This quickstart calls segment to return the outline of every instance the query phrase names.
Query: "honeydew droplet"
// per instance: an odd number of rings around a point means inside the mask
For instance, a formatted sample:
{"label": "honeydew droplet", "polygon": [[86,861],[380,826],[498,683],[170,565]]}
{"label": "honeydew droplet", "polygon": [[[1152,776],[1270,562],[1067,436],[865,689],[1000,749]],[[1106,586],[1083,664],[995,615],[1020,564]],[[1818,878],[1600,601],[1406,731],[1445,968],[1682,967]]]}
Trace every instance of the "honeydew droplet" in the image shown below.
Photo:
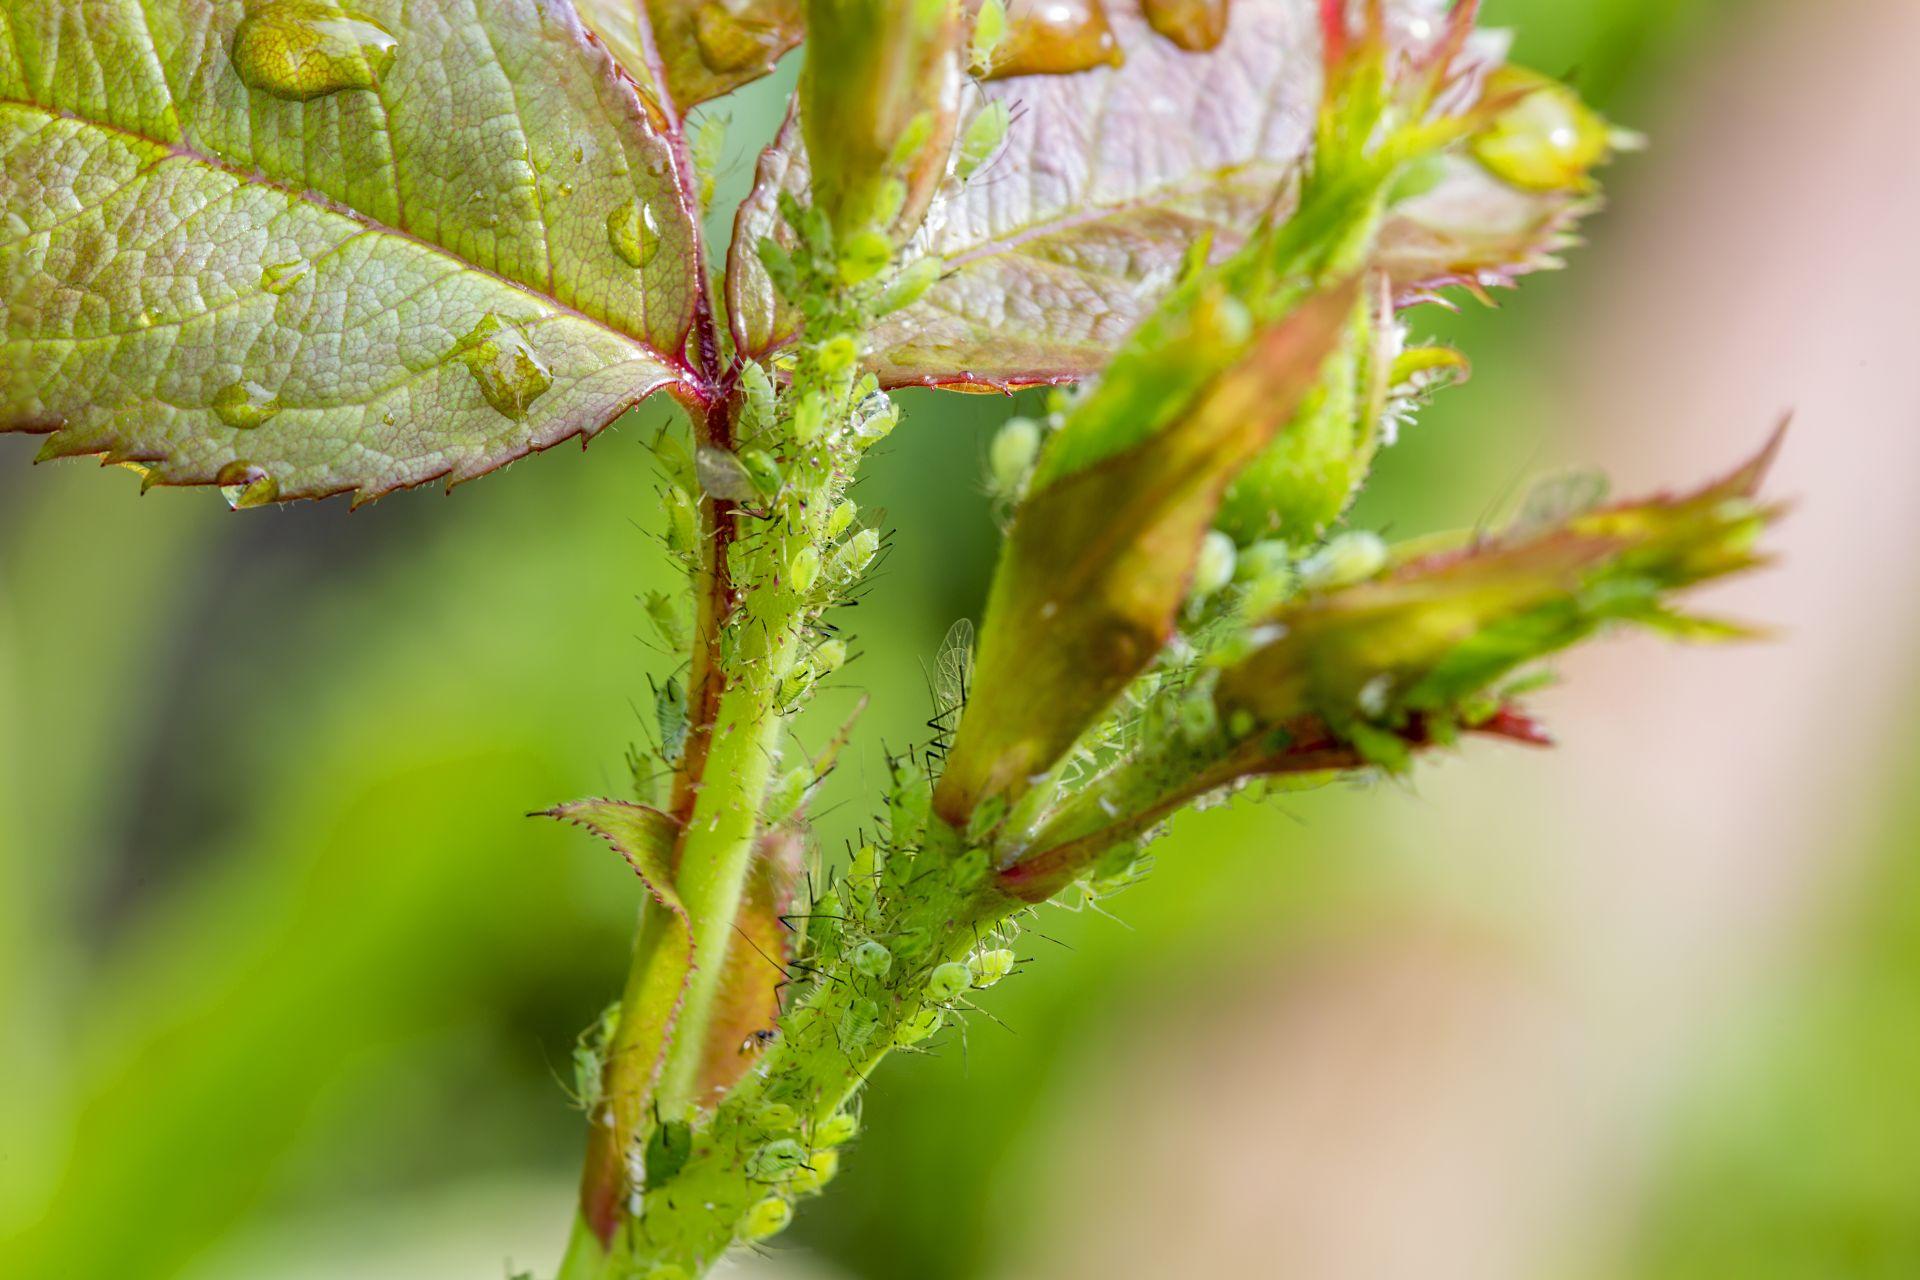
{"label": "honeydew droplet", "polygon": [[742,19],[720,0],[710,0],[696,11],[694,22],[695,43],[701,60],[712,72],[725,73],[745,71],[770,61],[775,54],[778,42],[778,34],[763,25]]}
{"label": "honeydew droplet", "polygon": [[260,286],[264,291],[277,296],[286,294],[305,280],[310,271],[310,264],[302,259],[281,263],[269,264],[261,270]]}
{"label": "honeydew droplet", "polygon": [[1102,0],[1046,0],[1017,13],[1004,40],[1000,44],[986,78],[995,79],[1034,74],[1070,74],[1105,65],[1120,66],[1125,59],[1112,30]]}
{"label": "honeydew droplet", "polygon": [[269,504],[277,500],[279,493],[278,482],[263,469],[250,462],[236,459],[222,467],[216,476],[216,482],[221,486],[222,494],[231,509],[237,510],[253,508]]}
{"label": "honeydew droplet", "polygon": [[661,235],[652,207],[630,199],[621,204],[609,215],[607,224],[610,243],[620,257],[636,270],[643,269],[655,259],[660,247]]}
{"label": "honeydew droplet", "polygon": [[453,356],[469,370],[488,404],[501,414],[516,421],[525,417],[532,405],[552,387],[551,373],[525,335],[494,312],[487,312],[457,348]]}
{"label": "honeydew droplet", "polygon": [[1224,38],[1229,22],[1229,0],[1143,0],[1144,12],[1154,30],[1180,47],[1191,52],[1204,52],[1217,48]]}
{"label": "honeydew droplet", "polygon": [[261,426],[280,412],[281,406],[273,394],[254,382],[242,380],[225,386],[215,394],[212,404],[216,416],[229,427],[244,430],[250,430]]}
{"label": "honeydew droplet", "polygon": [[273,0],[249,13],[235,30],[231,61],[240,79],[251,88],[285,100],[305,102],[350,89],[372,90],[397,52],[398,41],[387,29],[368,17],[334,5],[306,0]]}

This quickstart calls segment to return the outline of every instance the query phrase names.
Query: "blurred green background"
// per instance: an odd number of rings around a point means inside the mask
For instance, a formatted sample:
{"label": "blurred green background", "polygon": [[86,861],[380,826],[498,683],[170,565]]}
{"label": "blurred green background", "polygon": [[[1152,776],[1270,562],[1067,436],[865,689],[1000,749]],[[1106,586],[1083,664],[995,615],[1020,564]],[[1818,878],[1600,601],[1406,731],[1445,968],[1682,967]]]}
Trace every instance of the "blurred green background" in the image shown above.
{"label": "blurred green background", "polygon": [[[1907,547],[1873,541],[1876,576],[1793,594],[1829,549],[1811,518],[1782,538],[1791,572],[1754,606],[1786,632],[1758,658],[1639,647],[1595,674],[1602,689],[1654,691],[1635,703],[1568,692],[1547,702],[1569,752],[1537,758],[1478,747],[1412,789],[1340,790],[1186,817],[1114,918],[1053,911],[1023,946],[1034,963],[942,1054],[893,1062],[870,1093],[858,1155],[762,1267],[860,1278],[1171,1274],[1821,1278],[1920,1276],[1920,823],[1911,778],[1911,610],[1875,611],[1920,583]],[[557,1260],[582,1133],[561,1087],[573,1038],[617,989],[637,885],[594,841],[521,815],[573,796],[617,791],[648,677],[668,673],[634,597],[672,582],[654,534],[648,410],[581,451],[560,450],[458,491],[231,515],[211,492],[137,494],[128,473],[28,465],[32,441],[0,439],[0,1274],[25,1280],[486,1276]],[[1619,463],[1634,481],[1693,478],[1757,442],[1780,399],[1736,415],[1684,317],[1763,305],[1792,320],[1795,298],[1718,296],[1713,273],[1669,282],[1642,252],[1668,225],[1634,208],[1697,210],[1716,196],[1701,171],[1748,134],[1759,156],[1781,141],[1735,104],[1779,63],[1811,97],[1869,72],[1805,44],[1782,6],[1706,0],[1511,0],[1487,5],[1528,63],[1562,74],[1661,145],[1618,168],[1592,247],[1490,312],[1418,320],[1465,345],[1479,367],[1387,456],[1358,518],[1398,534],[1482,518],[1529,475],[1584,456]],[[882,748],[923,734],[929,663],[947,626],[981,604],[996,535],[976,477],[1004,400],[919,394],[858,495],[892,530],[884,566],[851,618],[862,654],[802,731],[818,742],[863,692],[873,699],[819,826],[831,850],[855,827]],[[1772,723],[1686,721],[1714,755],[1752,734],[1784,744],[1765,774],[1691,774],[1699,755],[1671,760],[1675,847],[1702,851],[1701,881],[1678,897],[1657,879],[1615,903],[1613,871],[1579,842],[1583,814],[1630,810],[1649,792],[1607,764],[1617,739],[1657,752],[1674,705],[1728,662],[1753,691],[1822,680],[1840,625],[1877,629],[1873,706],[1789,704]],[[1914,426],[1905,377],[1878,364],[1856,375],[1894,396],[1880,420],[1823,419],[1818,365],[1776,393],[1803,403],[1799,455]],[[735,195],[780,101],[777,82],[732,102]],[[1316,1156],[1367,1149],[1390,1171],[1434,1161],[1459,1204]],[[1121,1217],[1203,1271],[1101,1258]],[[1786,488],[1860,532],[1832,469],[1789,470]],[[1599,411],[1617,380],[1673,414],[1654,421]],[[1835,5],[1866,45],[1902,5]],[[1878,191],[1872,174],[1822,205],[1837,223]],[[1482,1057],[1542,1020],[1552,1051]],[[1339,1243],[1401,1234],[1419,1267]],[[1376,959],[1416,985],[1380,1007]],[[1590,918],[1658,921],[1581,944]],[[1657,368],[1610,366],[1610,352],[1667,351]],[[1729,266],[1740,281],[1783,270],[1773,259]],[[1909,172],[1910,144],[1877,172]]]}

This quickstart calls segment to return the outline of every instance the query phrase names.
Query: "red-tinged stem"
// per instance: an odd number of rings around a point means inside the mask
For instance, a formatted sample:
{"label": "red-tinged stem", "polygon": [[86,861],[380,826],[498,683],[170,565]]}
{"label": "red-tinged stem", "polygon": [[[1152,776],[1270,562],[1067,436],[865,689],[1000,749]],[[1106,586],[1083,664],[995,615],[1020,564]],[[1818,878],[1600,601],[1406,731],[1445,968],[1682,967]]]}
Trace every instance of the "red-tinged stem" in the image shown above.
{"label": "red-tinged stem", "polygon": [[[1290,745],[1278,752],[1266,751],[1256,739],[1235,750],[1138,811],[1091,831],[1049,845],[1043,830],[1037,851],[998,873],[998,887],[1009,896],[1031,903],[1043,902],[1061,891],[1110,849],[1149,830],[1195,800],[1246,779],[1354,771],[1372,763],[1359,749],[1337,737],[1318,717],[1307,717],[1290,725]],[[1535,721],[1509,705],[1467,731],[1534,746],[1550,746],[1552,741]],[[1427,717],[1415,715],[1397,735],[1410,749],[1421,750],[1438,745]]]}

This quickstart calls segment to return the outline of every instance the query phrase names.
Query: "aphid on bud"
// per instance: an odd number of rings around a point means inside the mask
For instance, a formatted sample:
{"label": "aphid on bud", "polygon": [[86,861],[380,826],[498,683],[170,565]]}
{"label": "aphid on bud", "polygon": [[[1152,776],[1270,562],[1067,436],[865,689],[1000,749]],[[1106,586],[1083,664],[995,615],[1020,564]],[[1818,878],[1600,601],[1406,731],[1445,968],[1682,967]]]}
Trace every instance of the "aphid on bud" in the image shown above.
{"label": "aphid on bud", "polygon": [[762,430],[773,422],[775,417],[777,393],[774,382],[763,365],[750,360],[741,367],[739,378],[743,407],[743,425],[751,432]]}
{"label": "aphid on bud", "polygon": [[821,560],[818,550],[810,545],[798,549],[789,560],[787,568],[789,584],[795,592],[804,595],[810,593],[820,578]]}
{"label": "aphid on bud", "polygon": [[813,652],[811,659],[811,665],[817,676],[826,676],[838,671],[848,659],[848,647],[845,641],[833,638],[822,642]]}
{"label": "aphid on bud", "polygon": [[840,378],[850,372],[858,362],[859,348],[854,338],[846,334],[839,334],[829,339],[821,345],[818,357],[821,370],[830,378]]}
{"label": "aphid on bud", "polygon": [[686,643],[686,628],[678,608],[674,601],[662,591],[649,591],[642,598],[642,605],[651,623],[663,642],[672,650],[678,651],[684,648]]}
{"label": "aphid on bud", "polygon": [[852,527],[857,517],[858,507],[853,501],[847,500],[838,504],[831,513],[827,522],[825,534],[828,540],[837,540]]}
{"label": "aphid on bud", "polygon": [[794,1172],[786,1183],[786,1189],[790,1194],[799,1195],[817,1194],[838,1173],[839,1155],[837,1151],[828,1149],[814,1151],[809,1156],[807,1165]]}
{"label": "aphid on bud", "polygon": [[977,845],[985,843],[1006,818],[1009,806],[1004,797],[994,796],[980,803],[969,817],[966,835],[969,842]]}
{"label": "aphid on bud", "polygon": [[898,408],[884,392],[875,391],[860,399],[854,412],[851,424],[854,444],[863,451],[886,438],[898,424],[900,413]]}
{"label": "aphid on bud", "polygon": [[1375,576],[1387,565],[1389,553],[1385,543],[1378,535],[1368,531],[1353,531],[1335,536],[1299,565],[1301,585],[1308,590],[1324,591],[1357,584]]}
{"label": "aphid on bud", "polygon": [[1004,0],[982,0],[975,20],[970,49],[970,65],[977,75],[990,69],[995,54],[1007,34],[1007,16]]}
{"label": "aphid on bud", "polygon": [[969,121],[962,135],[954,165],[957,176],[963,180],[970,177],[999,150],[1006,138],[1010,122],[1010,110],[1005,102],[995,99],[983,106]]}
{"label": "aphid on bud", "polygon": [[894,250],[893,242],[879,231],[869,229],[848,237],[841,247],[837,265],[838,274],[843,284],[857,286],[872,279],[885,269],[891,260]]}
{"label": "aphid on bud", "polygon": [[851,1140],[857,1134],[859,1127],[858,1119],[852,1114],[844,1111],[835,1114],[822,1121],[814,1128],[813,1141],[819,1147],[828,1148],[840,1146]]}
{"label": "aphid on bud", "polygon": [[644,1182],[649,1187],[661,1186],[671,1181],[686,1165],[692,1155],[692,1133],[690,1125],[683,1121],[664,1120],[659,1122],[648,1136],[644,1151]]}
{"label": "aphid on bud", "polygon": [[928,1008],[920,1011],[902,1022],[895,1032],[895,1044],[902,1047],[911,1046],[925,1041],[937,1032],[944,1023],[944,1012],[936,1008]]}
{"label": "aphid on bud", "polygon": [[913,117],[899,135],[889,159],[891,167],[898,169],[910,166],[932,138],[937,122],[935,114],[932,110],[922,110]]}
{"label": "aphid on bud", "polygon": [[775,1102],[767,1104],[761,1108],[756,1117],[758,1124],[765,1129],[778,1132],[795,1130],[799,1123],[799,1116],[793,1107],[787,1104]]}
{"label": "aphid on bud", "polygon": [[695,454],[696,472],[701,489],[712,498],[733,501],[748,501],[757,495],[757,485],[742,456],[719,447],[702,443]]}
{"label": "aphid on bud", "polygon": [[771,237],[761,237],[756,246],[756,252],[760,262],[775,290],[782,298],[791,301],[798,299],[802,292],[799,270],[790,253]]}
{"label": "aphid on bud", "polygon": [[700,545],[698,508],[690,494],[675,485],[666,492],[666,507],[668,520],[666,538],[669,549],[676,554],[684,556],[696,553]]}
{"label": "aphid on bud", "polygon": [[927,980],[926,993],[929,1000],[935,1003],[945,1003],[954,999],[971,986],[972,976],[967,964],[958,962],[949,962],[936,966]]}
{"label": "aphid on bud", "polygon": [[882,978],[890,971],[893,960],[892,953],[886,946],[877,941],[869,939],[863,942],[852,951],[851,964],[857,972],[871,978]]}
{"label": "aphid on bud", "polygon": [[729,122],[727,116],[715,114],[703,117],[695,127],[691,144],[691,152],[698,183],[699,202],[703,211],[712,205],[716,177],[725,147]]}
{"label": "aphid on bud", "polygon": [[1138,881],[1150,870],[1152,861],[1141,842],[1135,840],[1123,842],[1104,854],[1095,865],[1092,878],[1092,888],[1102,895],[1114,893]]}
{"label": "aphid on bud", "polygon": [[871,529],[861,529],[834,551],[832,566],[833,581],[839,585],[849,585],[864,575],[878,554],[880,539],[878,531]]}
{"label": "aphid on bud", "polygon": [[812,444],[821,437],[826,417],[826,405],[824,397],[818,391],[809,391],[794,405],[791,428],[793,438],[803,445]]}
{"label": "aphid on bud", "polygon": [[889,819],[891,836],[896,846],[910,846],[918,841],[931,812],[932,794],[931,781],[925,770],[912,760],[902,759],[894,762],[892,769],[893,786],[889,799]]}
{"label": "aphid on bud", "polygon": [[1008,949],[993,949],[976,953],[969,961],[973,985],[977,988],[985,989],[993,986],[1010,974],[1016,962],[1015,953]]}
{"label": "aphid on bud", "polygon": [[1209,530],[1203,540],[1195,568],[1191,595],[1195,600],[1203,601],[1216,594],[1233,580],[1237,558],[1236,546],[1232,538],[1219,530]]}
{"label": "aphid on bud", "polygon": [[770,499],[778,494],[784,483],[784,476],[778,463],[765,450],[747,449],[740,453],[739,460],[749,477],[754,492],[762,498]]}
{"label": "aphid on bud", "polygon": [[843,1012],[838,1027],[840,1046],[843,1052],[849,1055],[858,1054],[863,1050],[878,1029],[880,1018],[879,1006],[871,999],[862,998],[852,1001]]}
{"label": "aphid on bud", "polygon": [[1038,423],[1029,418],[1017,417],[1008,421],[995,436],[989,448],[989,469],[993,493],[1009,501],[1019,498],[1026,488],[1042,443],[1042,432]]}
{"label": "aphid on bud", "polygon": [[779,1139],[759,1147],[749,1157],[747,1165],[748,1176],[759,1182],[773,1182],[781,1180],[805,1162],[805,1151],[798,1142],[791,1139]]}
{"label": "aphid on bud", "polygon": [[769,1197],[757,1203],[749,1210],[742,1223],[742,1233],[748,1240],[763,1240],[778,1234],[788,1226],[792,1219],[792,1208],[785,1200],[778,1197]]}
{"label": "aphid on bud", "polygon": [[1178,699],[1175,722],[1184,740],[1192,745],[1200,745],[1217,735],[1220,727],[1219,718],[1212,696],[1204,690],[1193,690]]}
{"label": "aphid on bud", "polygon": [[795,768],[781,775],[769,788],[765,807],[764,820],[768,826],[777,825],[796,814],[804,802],[807,791],[813,780],[811,769]]}
{"label": "aphid on bud", "polygon": [[919,258],[899,272],[883,293],[875,308],[879,316],[889,315],[918,301],[938,282],[944,271],[944,262],[937,258]]}
{"label": "aphid on bud", "polygon": [[964,890],[975,887],[985,879],[990,865],[990,857],[984,848],[975,847],[968,850],[953,861],[948,871],[948,882],[956,888]]}

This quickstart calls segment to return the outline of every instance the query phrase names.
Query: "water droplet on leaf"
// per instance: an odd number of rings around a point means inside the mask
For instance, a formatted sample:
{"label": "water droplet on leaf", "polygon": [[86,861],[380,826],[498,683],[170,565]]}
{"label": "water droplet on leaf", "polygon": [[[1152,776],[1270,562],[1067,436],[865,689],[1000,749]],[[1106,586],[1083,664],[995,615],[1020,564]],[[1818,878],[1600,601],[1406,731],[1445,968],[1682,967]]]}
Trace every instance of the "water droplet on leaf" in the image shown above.
{"label": "water droplet on leaf", "polygon": [[616,252],[636,271],[649,265],[658,254],[661,237],[653,210],[645,204],[630,200],[621,204],[609,215],[607,224],[609,240]]}
{"label": "water droplet on leaf", "polygon": [[282,99],[305,102],[345,90],[374,88],[398,49],[395,37],[377,22],[353,11],[312,0],[274,0],[250,13],[235,30],[231,59],[236,72],[249,87]]}
{"label": "water droplet on leaf", "polygon": [[222,467],[216,476],[216,482],[221,486],[222,494],[231,509],[238,510],[263,506],[276,501],[279,495],[278,482],[262,468],[243,460],[235,460]]}
{"label": "water droplet on leaf", "polygon": [[1014,18],[995,55],[987,80],[1038,74],[1069,74],[1103,66],[1120,66],[1125,58],[1113,33],[1101,0],[1046,0]]}
{"label": "water droplet on leaf", "polygon": [[462,342],[453,356],[469,369],[487,402],[499,413],[514,420],[523,419],[533,404],[552,387],[551,373],[523,332],[489,311]]}
{"label": "water droplet on leaf", "polygon": [[1192,52],[1204,52],[1217,48],[1224,38],[1229,21],[1228,0],[1143,0],[1143,7],[1149,22],[1157,32],[1182,48]]}
{"label": "water droplet on leaf", "polygon": [[281,404],[271,393],[255,382],[242,380],[222,388],[213,398],[212,406],[215,413],[227,426],[243,430],[249,430],[261,426],[280,412]]}

